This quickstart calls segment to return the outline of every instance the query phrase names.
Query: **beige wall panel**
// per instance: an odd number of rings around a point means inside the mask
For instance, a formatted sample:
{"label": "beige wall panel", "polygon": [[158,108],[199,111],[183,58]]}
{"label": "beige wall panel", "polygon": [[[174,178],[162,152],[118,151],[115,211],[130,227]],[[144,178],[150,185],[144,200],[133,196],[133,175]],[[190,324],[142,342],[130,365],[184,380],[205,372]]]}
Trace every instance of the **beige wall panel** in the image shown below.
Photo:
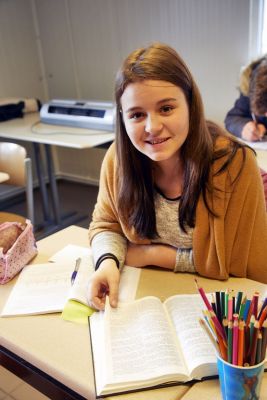
{"label": "beige wall panel", "polygon": [[31,4],[31,0],[0,0],[0,61],[0,97],[32,97],[43,98],[43,93],[42,80],[39,63]]}
{"label": "beige wall panel", "polygon": [[145,45],[153,41],[162,41],[175,47],[189,65],[202,92],[207,116],[219,122],[223,121],[225,114],[237,95],[236,88],[240,67],[249,60],[249,48],[250,0],[96,0],[36,0],[37,12],[45,61],[49,84],[49,98],[57,97],[108,100],[113,99],[114,76],[123,58],[137,46]]}
{"label": "beige wall panel", "polygon": [[[42,100],[55,98],[112,100],[115,73],[124,57],[134,48],[156,41],[161,41],[169,44],[178,50],[191,69],[202,94],[207,117],[222,124],[226,113],[238,95],[237,85],[240,68],[250,60],[251,55],[255,56],[254,45],[261,0],[64,0],[0,0],[0,96],[19,96],[38,97]],[[81,180],[87,179],[94,180],[99,177],[99,166],[103,153],[98,149],[82,152],[56,148],[56,165],[58,173],[68,176],[80,176]]]}
{"label": "beige wall panel", "polygon": [[[71,55],[71,45],[69,33],[69,29],[66,2],[63,0],[35,0],[36,10],[42,48],[48,88],[48,95],[50,99],[55,98],[76,98],[77,96],[73,62]],[[79,7],[79,0],[77,2],[77,7]]]}

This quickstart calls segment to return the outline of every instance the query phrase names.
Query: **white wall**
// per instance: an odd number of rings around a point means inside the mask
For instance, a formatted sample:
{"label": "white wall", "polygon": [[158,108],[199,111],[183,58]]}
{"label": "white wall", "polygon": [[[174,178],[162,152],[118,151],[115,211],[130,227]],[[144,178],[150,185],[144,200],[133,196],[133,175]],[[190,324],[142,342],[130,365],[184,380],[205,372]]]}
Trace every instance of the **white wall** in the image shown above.
{"label": "white wall", "polygon": [[[258,54],[256,47],[258,15],[262,0],[0,0],[0,97],[38,97],[43,101],[54,98],[66,98],[112,100],[114,75],[123,58],[136,47],[148,44],[153,41],[161,41],[169,44],[178,50],[190,67],[202,92],[207,117],[222,124],[225,115],[237,96],[237,85],[240,68]],[[58,171],[75,179],[94,180],[98,178],[99,168],[104,152],[96,149],[81,152],[76,158],[71,150],[57,148],[57,165]]]}

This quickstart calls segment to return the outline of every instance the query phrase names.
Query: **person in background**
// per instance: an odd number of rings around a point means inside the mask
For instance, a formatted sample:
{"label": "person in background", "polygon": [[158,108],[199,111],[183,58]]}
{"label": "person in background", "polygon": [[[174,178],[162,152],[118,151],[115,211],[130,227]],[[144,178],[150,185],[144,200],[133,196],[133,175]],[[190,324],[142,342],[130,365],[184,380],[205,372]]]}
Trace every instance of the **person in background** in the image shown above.
{"label": "person in background", "polygon": [[267,126],[267,55],[264,56],[248,65],[241,74],[240,83],[240,96],[236,101],[233,108],[227,113],[225,120],[225,126],[228,131],[234,135],[248,141],[259,141],[266,134]]}
{"label": "person in background", "polygon": [[263,187],[254,151],[231,136],[214,123],[205,120],[201,96],[197,86],[187,66],[174,49],[161,43],[155,43],[147,47],[135,50],[126,59],[117,74],[115,90],[117,114],[115,143],[110,146],[104,158],[101,170],[99,193],[89,229],[89,236],[95,267],[95,271],[90,280],[88,290],[88,304],[97,309],[104,309],[105,298],[108,293],[111,306],[117,307],[120,272],[124,264],[141,268],[150,265],[179,272],[190,272],[214,279],[226,279],[230,276],[245,277],[267,283],[267,214],[265,210]]}
{"label": "person in background", "polygon": [[[234,135],[250,142],[255,141],[260,141],[266,133],[267,127],[267,54],[248,65],[241,74],[240,83],[240,96],[236,101],[233,108],[227,113],[225,120],[225,126],[228,131]],[[261,169],[261,174],[263,182],[264,188],[266,207],[267,208],[267,172]]]}

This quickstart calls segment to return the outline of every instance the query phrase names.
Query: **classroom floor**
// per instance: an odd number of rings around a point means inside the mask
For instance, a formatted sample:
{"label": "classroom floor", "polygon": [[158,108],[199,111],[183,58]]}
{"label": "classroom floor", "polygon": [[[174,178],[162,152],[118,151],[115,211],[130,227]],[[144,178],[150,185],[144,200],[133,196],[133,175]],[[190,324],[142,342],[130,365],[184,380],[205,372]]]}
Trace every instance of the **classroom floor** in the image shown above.
{"label": "classroom floor", "polygon": [[16,376],[7,370],[0,366],[0,400],[48,400],[49,398],[45,396]]}
{"label": "classroom floor", "polygon": [[[74,212],[80,218],[76,221],[71,223],[71,225],[77,225],[83,227],[88,228],[89,224],[96,200],[98,191],[98,186],[77,183],[64,180],[60,180],[57,182],[61,214],[64,216],[72,214]],[[36,230],[35,232],[35,236],[37,240],[47,236],[49,233],[47,227],[42,229],[43,216],[43,212],[41,199],[41,195],[39,189],[34,189],[34,213]],[[26,208],[25,195],[21,194],[14,199],[0,203],[0,211],[16,213],[26,217]],[[48,186],[48,196],[50,195]],[[51,209],[50,212],[52,214]]]}
{"label": "classroom floor", "polygon": [[[92,212],[95,204],[98,191],[98,187],[65,181],[58,181],[58,187],[61,210],[64,214],[74,210],[85,217],[74,224],[82,227],[87,228],[91,219]],[[7,370],[0,366],[0,400],[50,400],[48,398]],[[25,216],[26,211],[25,196],[19,196],[13,204],[5,205],[1,205],[1,211],[16,213]],[[38,188],[34,192],[35,214],[36,224],[40,223],[42,219],[41,197]],[[36,239],[43,237],[45,237],[45,232],[41,231],[35,233]]]}

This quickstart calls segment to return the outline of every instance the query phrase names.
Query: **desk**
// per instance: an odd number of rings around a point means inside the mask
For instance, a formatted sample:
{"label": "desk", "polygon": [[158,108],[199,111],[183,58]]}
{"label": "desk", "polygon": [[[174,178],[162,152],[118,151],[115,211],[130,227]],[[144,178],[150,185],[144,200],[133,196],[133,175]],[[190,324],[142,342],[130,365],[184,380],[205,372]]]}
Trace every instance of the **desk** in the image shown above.
{"label": "desk", "polygon": [[267,150],[256,150],[257,154],[257,158],[259,166],[264,170],[267,171]]}
{"label": "desk", "polygon": [[0,173],[0,183],[2,183],[8,180],[9,179],[9,175],[7,173],[1,172]]}
{"label": "desk", "polygon": [[252,142],[250,142],[242,140],[241,141],[249,146],[255,150],[257,154],[257,158],[258,164],[260,167],[266,171],[267,171],[267,139],[266,139],[262,141]]}
{"label": "desk", "polygon": [[[54,400],[87,399],[91,400],[95,398],[91,353],[87,326],[67,322],[60,318],[60,314],[41,315],[11,318],[0,318],[0,363],[13,372]],[[196,293],[194,275],[178,273],[156,269],[143,269],[137,293],[137,298],[146,295],[158,295],[162,300],[171,295],[179,293]],[[220,399],[218,380],[204,382],[204,392],[202,382],[192,386],[184,385],[157,390],[141,392],[109,398],[111,400],[179,400],[197,399],[196,391],[204,394],[201,399]],[[33,263],[46,263],[49,257],[69,243],[84,246],[88,245],[87,229],[71,226],[38,242],[38,254]],[[198,277],[199,283],[208,291],[214,291],[228,288],[241,289],[251,296],[257,289],[263,297],[267,294],[266,285],[245,279],[232,278],[225,282],[221,282]],[[0,309],[2,309],[15,282],[15,279],[7,284],[0,287]],[[265,375],[263,391],[267,393],[267,380]],[[20,366],[18,357],[21,358]],[[164,281],[164,285],[158,284]],[[51,381],[52,376],[55,380]]]}
{"label": "desk", "polygon": [[[42,203],[45,223],[52,225],[52,229],[48,230],[49,233],[70,224],[75,222],[73,218],[63,222],[63,219],[60,213],[59,199],[54,171],[53,158],[51,152],[51,145],[80,149],[90,148],[102,145],[109,142],[113,141],[115,137],[115,133],[64,126],[53,125],[40,123],[39,113],[28,113],[22,118],[18,118],[0,123],[0,137],[12,140],[17,140],[31,142],[33,145],[37,174],[42,196]],[[51,189],[52,200],[53,222],[50,217],[48,196],[45,181],[45,172],[44,163],[42,159],[41,146],[43,144],[46,161],[47,173]]]}

